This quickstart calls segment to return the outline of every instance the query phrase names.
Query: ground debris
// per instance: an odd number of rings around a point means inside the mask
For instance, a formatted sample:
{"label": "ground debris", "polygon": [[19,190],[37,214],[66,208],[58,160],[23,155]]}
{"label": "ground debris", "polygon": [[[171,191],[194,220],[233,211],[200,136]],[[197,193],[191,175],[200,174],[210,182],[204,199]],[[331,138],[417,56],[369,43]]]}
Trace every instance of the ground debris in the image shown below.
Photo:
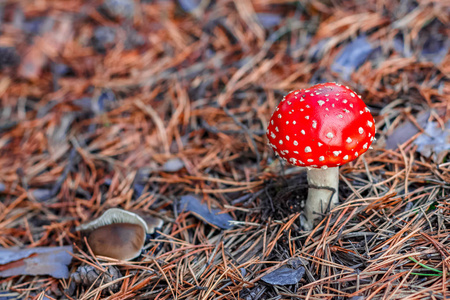
{"label": "ground debris", "polygon": [[0,277],[4,277],[20,275],[49,275],[56,278],[68,278],[69,276],[68,266],[72,259],[71,253],[73,253],[72,246],[65,246],[63,247],[39,247],[27,249],[9,248],[10,249],[0,248]]}
{"label": "ground debris", "polygon": [[106,271],[102,272],[101,268],[89,265],[80,265],[75,272],[70,275],[74,283],[81,285],[87,288],[92,286],[94,288],[98,288],[99,286],[106,285],[106,291],[115,292],[120,288],[121,283],[120,281],[113,283],[110,285],[108,284],[122,277],[122,275],[118,268],[114,266],[106,266],[102,268]]}
{"label": "ground debris", "polygon": [[[116,266],[118,289],[108,290],[109,283],[95,287],[82,280],[56,279],[48,275],[4,277],[0,290],[17,294],[23,299],[96,299],[327,299],[430,299],[450,294],[446,281],[450,242],[450,156],[446,145],[450,88],[449,1],[364,1],[278,1],[143,0],[45,1],[10,1],[0,4],[0,246],[9,249],[30,249],[60,245],[77,245],[69,270],[90,266],[101,282],[109,266]],[[340,168],[339,205],[322,215],[324,221],[311,232],[302,231],[301,219],[308,190],[305,170],[281,163],[268,146],[265,132],[272,112],[286,93],[321,82],[338,82],[356,90],[375,117],[376,134],[372,149]],[[94,219],[111,207],[139,213],[155,231],[147,236],[141,255],[132,261],[97,261],[76,226]],[[297,284],[271,285],[261,278],[280,268],[306,271]],[[0,265],[1,270],[36,256],[31,255]],[[303,258],[297,268],[290,264],[291,258]]]}
{"label": "ground debris", "polygon": [[302,278],[305,273],[305,268],[303,267],[299,267],[298,269],[294,269],[287,267],[282,267],[266,275],[261,278],[264,282],[274,285],[290,285],[298,283]]}
{"label": "ground debris", "polygon": [[207,204],[202,204],[199,199],[195,197],[190,195],[185,195],[187,196],[182,196],[179,205],[179,210],[182,211],[190,212],[203,221],[213,226],[223,229],[228,229],[232,228],[232,224],[228,221],[232,221],[233,219],[229,214],[225,213],[221,213],[221,209],[209,209]]}

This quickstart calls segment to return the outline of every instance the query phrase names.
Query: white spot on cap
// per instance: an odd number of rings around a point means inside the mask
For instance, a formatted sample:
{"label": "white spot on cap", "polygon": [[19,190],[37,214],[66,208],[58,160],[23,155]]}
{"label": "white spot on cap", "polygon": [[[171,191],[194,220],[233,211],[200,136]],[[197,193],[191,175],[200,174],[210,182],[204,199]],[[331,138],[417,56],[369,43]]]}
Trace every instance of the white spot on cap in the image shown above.
{"label": "white spot on cap", "polygon": [[363,149],[367,149],[368,145],[368,143],[366,143],[363,145]]}
{"label": "white spot on cap", "polygon": [[310,96],[314,96],[313,92],[312,94],[311,92]]}
{"label": "white spot on cap", "polygon": [[296,123],[295,119],[293,122],[294,126]]}
{"label": "white spot on cap", "polygon": [[370,127],[372,127],[373,123],[371,121],[367,121],[367,125]]}
{"label": "white spot on cap", "polygon": [[324,161],[325,157],[324,159],[324,156],[320,156],[319,159],[319,161]]}
{"label": "white spot on cap", "polygon": [[326,138],[330,138],[330,139],[334,137],[333,133],[329,132],[328,132],[326,136],[328,137]]}
{"label": "white spot on cap", "polygon": [[355,152],[355,156],[357,157],[359,155],[358,152]]}
{"label": "white spot on cap", "polygon": [[367,112],[370,112],[370,110],[366,107],[363,109]]}
{"label": "white spot on cap", "polygon": [[347,143],[351,143],[352,141],[352,140],[349,136],[346,140]]}
{"label": "white spot on cap", "polygon": [[289,105],[293,104],[289,101],[287,101],[288,105]]}
{"label": "white spot on cap", "polygon": [[336,96],[339,96],[341,94],[337,93],[336,92]]}
{"label": "white spot on cap", "polygon": [[294,140],[293,144],[296,146],[298,145],[298,141]]}
{"label": "white spot on cap", "polygon": [[305,105],[306,108],[310,108],[310,106],[309,105]]}
{"label": "white spot on cap", "polygon": [[346,155],[342,158],[345,160],[348,160],[349,159],[348,155]]}
{"label": "white spot on cap", "polygon": [[325,170],[326,169],[329,167],[325,165],[324,164],[321,168]]}
{"label": "white spot on cap", "polygon": [[297,159],[293,158],[290,158],[289,160],[292,164],[296,164]]}
{"label": "white spot on cap", "polygon": [[290,124],[289,123],[289,121],[286,121],[286,125]]}
{"label": "white spot on cap", "polygon": [[272,119],[271,121],[271,125],[273,125],[274,121]]}
{"label": "white spot on cap", "polygon": [[312,127],[315,128],[317,127],[317,121],[313,120],[312,123]]}
{"label": "white spot on cap", "polygon": [[364,133],[364,129],[361,127],[359,127],[358,131],[361,135],[362,134]]}
{"label": "white spot on cap", "polygon": [[318,101],[319,106],[323,106],[321,105],[325,104],[325,102],[321,100]]}
{"label": "white spot on cap", "polygon": [[305,131],[303,130],[301,130],[301,132],[304,136],[305,135]]}
{"label": "white spot on cap", "polygon": [[305,116],[305,119],[309,119],[309,116]]}
{"label": "white spot on cap", "polygon": [[349,113],[350,111],[346,109],[343,109],[345,113]]}
{"label": "white spot on cap", "polygon": [[275,131],[278,132],[279,132],[279,131],[278,127],[275,127]]}
{"label": "white spot on cap", "polygon": [[300,153],[297,151],[293,151],[293,153],[298,154]]}
{"label": "white spot on cap", "polygon": [[290,136],[286,135],[286,140],[289,141],[289,137]]}
{"label": "white spot on cap", "polygon": [[281,114],[280,114],[278,114],[278,118],[280,118],[281,120],[282,116]]}
{"label": "white spot on cap", "polygon": [[313,162],[313,159],[309,159],[306,161],[310,162]]}
{"label": "white spot on cap", "polygon": [[353,108],[353,104],[349,104],[350,107]]}
{"label": "white spot on cap", "polygon": [[305,151],[304,149],[305,153],[309,153],[312,152],[311,148],[309,146],[305,147]]}
{"label": "white spot on cap", "polygon": [[328,94],[324,95],[327,97],[330,95]]}
{"label": "white spot on cap", "polygon": [[319,142],[318,141],[318,145],[320,148],[323,144]]}
{"label": "white spot on cap", "polygon": [[341,114],[338,115],[339,118],[343,118],[343,115]]}
{"label": "white spot on cap", "polygon": [[283,142],[282,140],[279,140],[279,143],[280,145],[284,143]]}
{"label": "white spot on cap", "polygon": [[295,95],[299,94],[299,91],[295,91],[294,94]]}
{"label": "white spot on cap", "polygon": [[348,102],[345,98],[343,101],[344,105],[345,104]]}
{"label": "white spot on cap", "polygon": [[335,106],[335,104],[332,104],[333,109]]}
{"label": "white spot on cap", "polygon": [[337,156],[341,153],[338,151],[333,151],[334,156],[338,157]]}
{"label": "white spot on cap", "polygon": [[361,109],[360,114],[363,114],[363,111]]}
{"label": "white spot on cap", "polygon": [[305,90],[305,92],[309,92],[311,90]]}
{"label": "white spot on cap", "polygon": [[355,94],[354,93],[350,93],[351,96],[354,97],[355,97]]}
{"label": "white spot on cap", "polygon": [[271,136],[274,140],[276,137],[276,136],[272,131]]}

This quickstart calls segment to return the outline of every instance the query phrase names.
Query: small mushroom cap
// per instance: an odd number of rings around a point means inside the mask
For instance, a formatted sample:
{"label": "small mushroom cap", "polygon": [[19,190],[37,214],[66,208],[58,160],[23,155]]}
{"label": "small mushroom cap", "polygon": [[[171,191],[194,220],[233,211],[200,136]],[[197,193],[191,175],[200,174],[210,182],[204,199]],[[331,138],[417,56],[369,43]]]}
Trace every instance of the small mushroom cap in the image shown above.
{"label": "small mushroom cap", "polygon": [[374,139],[375,131],[374,120],[368,108],[356,93],[347,87],[334,83],[326,83],[313,86],[309,88],[290,92],[277,107],[271,118],[266,132],[270,147],[284,160],[294,165],[318,168],[336,167],[353,160],[368,150]]}
{"label": "small mushroom cap", "polygon": [[149,230],[147,224],[140,216],[132,212],[127,211],[122,209],[115,208],[111,208],[106,211],[98,218],[90,222],[81,225],[76,228],[77,231],[90,231],[103,226],[111,224],[120,223],[127,223],[134,224],[142,226],[145,232],[149,234]]}
{"label": "small mushroom cap", "polygon": [[95,255],[103,256],[121,260],[130,260],[136,258],[140,253],[143,246],[144,246],[146,234],[144,229],[140,224],[120,223],[114,223],[116,224],[105,225],[97,228],[90,233],[87,240],[90,247]]}

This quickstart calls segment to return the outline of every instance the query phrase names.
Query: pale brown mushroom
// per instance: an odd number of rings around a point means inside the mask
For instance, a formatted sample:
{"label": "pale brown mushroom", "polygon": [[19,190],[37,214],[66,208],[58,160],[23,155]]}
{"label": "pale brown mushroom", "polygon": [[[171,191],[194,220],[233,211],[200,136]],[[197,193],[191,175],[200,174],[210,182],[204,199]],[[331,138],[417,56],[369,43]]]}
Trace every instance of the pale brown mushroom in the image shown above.
{"label": "pale brown mushroom", "polygon": [[79,226],[77,230],[88,232],[88,236],[87,240],[90,247],[95,255],[103,256],[121,260],[130,260],[139,256],[145,242],[146,236],[149,230],[146,222],[137,214],[121,209],[114,208],[108,210],[99,218],[91,222]]}

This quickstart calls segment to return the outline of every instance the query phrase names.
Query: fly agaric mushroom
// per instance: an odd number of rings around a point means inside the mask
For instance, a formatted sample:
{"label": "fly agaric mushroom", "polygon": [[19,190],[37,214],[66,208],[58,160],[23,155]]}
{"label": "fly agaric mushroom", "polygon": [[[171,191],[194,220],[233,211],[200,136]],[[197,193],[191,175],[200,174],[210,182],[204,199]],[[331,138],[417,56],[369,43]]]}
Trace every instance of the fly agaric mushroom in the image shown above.
{"label": "fly agaric mushroom", "polygon": [[306,202],[305,213],[306,220],[303,224],[304,229],[312,230],[317,215],[338,204],[339,166],[355,159],[368,150],[375,137],[375,131],[374,120],[368,108],[356,93],[347,87],[334,83],[316,84],[310,88],[291,92],[282,99],[272,116],[266,132],[269,146],[285,161],[296,166],[307,167],[307,175],[309,188]]}
{"label": "fly agaric mushroom", "polygon": [[150,233],[146,222],[137,214],[120,209],[114,208],[108,210],[101,216],[95,220],[77,227],[77,231],[88,231],[89,233],[87,240],[89,246],[95,255],[104,256],[121,260],[130,260],[135,258],[140,255],[141,250],[144,245],[147,233]]}

